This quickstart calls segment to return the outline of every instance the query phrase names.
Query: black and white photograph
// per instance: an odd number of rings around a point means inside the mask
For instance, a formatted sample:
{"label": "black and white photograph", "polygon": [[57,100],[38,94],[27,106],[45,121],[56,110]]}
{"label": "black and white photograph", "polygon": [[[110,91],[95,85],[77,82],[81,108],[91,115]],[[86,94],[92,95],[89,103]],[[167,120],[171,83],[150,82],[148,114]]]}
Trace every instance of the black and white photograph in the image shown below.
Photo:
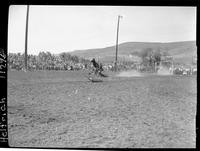
{"label": "black and white photograph", "polygon": [[9,147],[32,148],[129,148],[196,148],[196,124],[197,102],[197,55],[196,30],[197,6],[123,6],[89,5],[27,5],[10,5],[8,15],[7,66],[7,106],[8,140]]}

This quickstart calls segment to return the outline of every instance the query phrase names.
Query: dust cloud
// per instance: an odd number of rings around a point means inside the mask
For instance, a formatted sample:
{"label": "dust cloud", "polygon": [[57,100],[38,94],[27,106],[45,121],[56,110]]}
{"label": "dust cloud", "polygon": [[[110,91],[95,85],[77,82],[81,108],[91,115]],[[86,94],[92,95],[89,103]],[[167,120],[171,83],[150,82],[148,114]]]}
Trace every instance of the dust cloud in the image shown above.
{"label": "dust cloud", "polygon": [[161,66],[159,70],[157,71],[157,75],[172,75],[172,74],[168,68]]}
{"label": "dust cloud", "polygon": [[154,76],[158,75],[161,76],[159,75],[163,76],[172,75],[172,74],[168,68],[166,67],[161,66],[156,73],[142,73],[135,70],[125,71],[123,71],[116,75],[118,77],[139,77],[150,76],[154,75]]}
{"label": "dust cloud", "polygon": [[143,76],[141,73],[135,70],[130,70],[132,71],[125,71],[121,72],[117,75],[115,76],[122,77],[139,77]]}

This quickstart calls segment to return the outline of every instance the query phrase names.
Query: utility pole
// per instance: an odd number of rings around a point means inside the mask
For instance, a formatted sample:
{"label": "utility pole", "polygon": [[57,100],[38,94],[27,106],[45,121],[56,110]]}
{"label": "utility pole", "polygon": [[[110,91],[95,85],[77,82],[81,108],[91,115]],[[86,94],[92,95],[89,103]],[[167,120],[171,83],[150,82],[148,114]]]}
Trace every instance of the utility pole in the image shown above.
{"label": "utility pole", "polygon": [[28,27],[29,13],[29,5],[27,5],[27,9],[26,20],[26,25],[25,38],[25,71],[27,71],[28,70],[27,65],[27,60],[28,62],[27,58],[27,54],[28,42]]}
{"label": "utility pole", "polygon": [[116,45],[116,50],[115,63],[115,71],[117,71],[117,62],[118,48],[118,40],[119,30],[119,26],[120,16],[122,19],[122,16],[118,15],[118,21],[117,28],[117,32]]}
{"label": "utility pole", "polygon": [[172,76],[174,72],[174,62],[172,57]]}

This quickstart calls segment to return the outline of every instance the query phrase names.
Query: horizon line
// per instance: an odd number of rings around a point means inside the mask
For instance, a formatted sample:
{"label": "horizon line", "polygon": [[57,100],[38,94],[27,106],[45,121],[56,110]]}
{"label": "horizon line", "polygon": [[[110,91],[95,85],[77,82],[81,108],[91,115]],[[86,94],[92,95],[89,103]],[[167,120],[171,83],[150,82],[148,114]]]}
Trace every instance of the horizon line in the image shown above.
{"label": "horizon line", "polygon": [[[147,42],[141,41],[134,41],[122,42],[117,45],[119,45],[127,43],[151,43],[164,44],[175,43],[190,42],[196,42],[196,40],[186,40],[182,41],[170,41],[166,42],[150,41],[145,41]],[[28,53],[28,55],[39,55],[40,52],[49,52],[52,54],[57,55],[63,53],[72,53],[76,51],[83,51],[97,49],[103,49],[111,47],[116,46],[115,44],[111,46],[101,47],[95,48],[81,49],[66,51],[68,52],[64,51],[59,53],[53,53],[47,50],[48,51],[40,51],[39,53],[35,54],[31,53]],[[12,53],[17,53],[15,54],[19,53],[22,54],[26,51],[22,52],[8,52],[7,50],[7,54]]]}

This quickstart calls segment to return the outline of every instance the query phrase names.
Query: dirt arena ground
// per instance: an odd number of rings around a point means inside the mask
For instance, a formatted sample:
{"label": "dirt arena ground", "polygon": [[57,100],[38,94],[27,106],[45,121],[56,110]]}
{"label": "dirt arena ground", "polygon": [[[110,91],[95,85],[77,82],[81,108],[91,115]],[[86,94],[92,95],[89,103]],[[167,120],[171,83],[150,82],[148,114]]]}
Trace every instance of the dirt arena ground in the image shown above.
{"label": "dirt arena ground", "polygon": [[104,82],[92,83],[87,80],[85,72],[77,71],[45,71],[30,72],[14,71],[8,71],[8,127],[9,145],[12,147],[32,147],[47,148],[51,147],[56,148],[124,148],[196,148],[196,119],[197,89],[196,76],[155,76],[133,77],[107,77]]}

